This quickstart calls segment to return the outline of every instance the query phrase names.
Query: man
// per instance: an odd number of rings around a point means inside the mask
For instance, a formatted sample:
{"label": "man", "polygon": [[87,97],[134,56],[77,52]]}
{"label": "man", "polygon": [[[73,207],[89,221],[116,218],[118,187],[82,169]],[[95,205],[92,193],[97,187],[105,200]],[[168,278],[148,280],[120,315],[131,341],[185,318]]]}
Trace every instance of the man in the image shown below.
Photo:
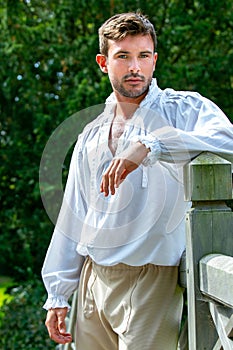
{"label": "man", "polygon": [[48,299],[44,307],[48,310],[46,324],[50,337],[57,342],[63,344],[72,341],[71,335],[66,333],[65,318],[69,307],[68,298],[79,286],[76,337],[76,350],[142,350],[176,350],[182,310],[182,291],[177,282],[179,260],[185,247],[184,216],[189,204],[183,201],[182,166],[202,151],[232,155],[233,127],[221,110],[210,101],[194,92],[177,92],[171,89],[160,90],[153,76],[157,60],[156,37],[153,25],[140,13],[127,13],[113,16],[103,24],[99,31],[100,51],[96,60],[102,72],[108,74],[113,90],[106,102],[106,109],[96,120],[86,127],[80,136],[73,153],[63,203],[42,271],[43,279],[48,292]]}

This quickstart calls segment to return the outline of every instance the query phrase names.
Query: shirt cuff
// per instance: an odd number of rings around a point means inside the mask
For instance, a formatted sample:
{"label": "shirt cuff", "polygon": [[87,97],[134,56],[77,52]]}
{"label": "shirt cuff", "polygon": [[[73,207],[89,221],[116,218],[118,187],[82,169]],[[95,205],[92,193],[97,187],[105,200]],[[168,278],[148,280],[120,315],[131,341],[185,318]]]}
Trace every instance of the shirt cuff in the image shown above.
{"label": "shirt cuff", "polygon": [[160,143],[158,139],[151,135],[136,135],[138,136],[134,136],[130,141],[135,142],[139,142],[143,144],[147,148],[151,150],[149,151],[147,155],[142,162],[142,165],[146,166],[150,166],[154,165],[157,161],[161,153],[161,148]]}
{"label": "shirt cuff", "polygon": [[71,307],[64,296],[51,296],[53,297],[48,297],[48,298],[44,305],[43,306],[44,309],[48,310],[52,308],[63,308],[67,307],[69,311]]}

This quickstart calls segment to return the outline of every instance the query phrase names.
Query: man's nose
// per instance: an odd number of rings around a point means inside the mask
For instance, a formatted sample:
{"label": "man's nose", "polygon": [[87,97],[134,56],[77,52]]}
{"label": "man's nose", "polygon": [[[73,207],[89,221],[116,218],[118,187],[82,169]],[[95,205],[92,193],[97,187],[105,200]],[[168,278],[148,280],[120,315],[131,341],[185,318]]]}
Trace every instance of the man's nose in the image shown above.
{"label": "man's nose", "polygon": [[138,60],[135,58],[136,59],[132,59],[130,62],[129,69],[130,72],[134,73],[138,73],[140,70],[140,66]]}

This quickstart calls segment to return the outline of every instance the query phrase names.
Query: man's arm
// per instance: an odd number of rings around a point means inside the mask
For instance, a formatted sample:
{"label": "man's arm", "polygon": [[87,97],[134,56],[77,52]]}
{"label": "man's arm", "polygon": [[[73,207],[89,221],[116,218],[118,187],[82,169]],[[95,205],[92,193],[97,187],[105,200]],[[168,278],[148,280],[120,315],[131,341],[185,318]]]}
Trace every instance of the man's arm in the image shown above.
{"label": "man's arm", "polygon": [[[138,137],[134,138],[130,146],[116,158],[114,158],[103,175],[101,183],[100,190],[105,196],[109,196],[109,191],[113,195],[123,180],[142,163],[144,165],[153,165],[158,159],[164,162],[182,164],[186,163],[203,151],[207,151],[215,153],[225,157],[232,161],[233,157],[233,125],[226,119],[218,123],[214,117],[213,123],[206,123],[205,127],[200,127],[193,131],[186,131],[169,126],[157,130],[149,135],[142,138]],[[148,151],[149,153],[147,158]]]}
{"label": "man's arm", "polygon": [[76,251],[76,243],[57,231],[55,231],[53,239],[51,240],[42,271],[42,277],[48,293],[48,298],[44,306],[47,311],[47,316],[45,324],[47,328],[50,338],[56,342],[62,344],[72,342],[72,335],[66,332],[66,328],[65,319],[70,306],[68,302],[69,297],[78,286],[80,273],[84,262],[84,257],[80,256]]}

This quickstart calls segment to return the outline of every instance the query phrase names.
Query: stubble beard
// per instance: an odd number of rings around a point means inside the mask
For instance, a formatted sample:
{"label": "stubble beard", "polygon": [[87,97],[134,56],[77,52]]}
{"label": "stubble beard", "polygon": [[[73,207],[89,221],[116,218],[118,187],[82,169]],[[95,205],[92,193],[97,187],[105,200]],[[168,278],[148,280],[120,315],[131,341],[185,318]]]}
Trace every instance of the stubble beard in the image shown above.
{"label": "stubble beard", "polygon": [[[119,80],[113,79],[112,84],[113,88],[120,94],[125,97],[132,98],[137,98],[139,97],[149,90],[149,87],[151,83],[152,79],[153,78],[146,79],[143,77],[144,84],[143,85],[141,89],[139,91],[136,87],[128,88],[126,89],[123,84],[124,84],[126,78],[124,77],[121,83]],[[127,78],[129,78],[128,76]]]}

